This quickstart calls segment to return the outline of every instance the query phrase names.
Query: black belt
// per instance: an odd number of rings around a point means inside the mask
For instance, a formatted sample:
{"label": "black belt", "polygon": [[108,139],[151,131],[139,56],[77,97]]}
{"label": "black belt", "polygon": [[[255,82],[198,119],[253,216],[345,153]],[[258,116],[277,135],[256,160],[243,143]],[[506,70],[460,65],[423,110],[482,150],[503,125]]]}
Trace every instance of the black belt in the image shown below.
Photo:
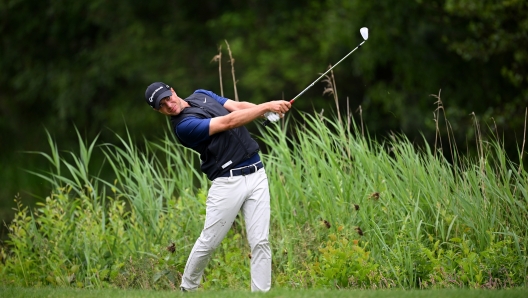
{"label": "black belt", "polygon": [[243,176],[251,174],[256,172],[260,169],[264,167],[261,161],[258,162],[244,167],[232,169],[224,173],[217,177],[229,177],[238,176],[242,175]]}

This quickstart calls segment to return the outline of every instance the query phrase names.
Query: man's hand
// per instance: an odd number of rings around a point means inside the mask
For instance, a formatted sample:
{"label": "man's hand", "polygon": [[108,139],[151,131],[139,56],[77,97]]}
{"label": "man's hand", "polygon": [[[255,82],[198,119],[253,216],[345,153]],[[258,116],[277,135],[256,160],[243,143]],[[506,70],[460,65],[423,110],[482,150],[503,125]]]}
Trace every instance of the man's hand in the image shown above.
{"label": "man's hand", "polygon": [[287,101],[282,100],[280,101],[274,101],[266,103],[269,107],[269,111],[264,114],[264,116],[267,120],[262,124],[265,126],[271,122],[275,122],[284,117],[284,113],[286,113],[291,107],[291,103]]}
{"label": "man's hand", "polygon": [[274,112],[278,114],[282,117],[291,107],[291,106],[290,102],[282,100],[278,100],[276,101],[272,101],[265,103],[268,107],[268,111],[270,112]]}

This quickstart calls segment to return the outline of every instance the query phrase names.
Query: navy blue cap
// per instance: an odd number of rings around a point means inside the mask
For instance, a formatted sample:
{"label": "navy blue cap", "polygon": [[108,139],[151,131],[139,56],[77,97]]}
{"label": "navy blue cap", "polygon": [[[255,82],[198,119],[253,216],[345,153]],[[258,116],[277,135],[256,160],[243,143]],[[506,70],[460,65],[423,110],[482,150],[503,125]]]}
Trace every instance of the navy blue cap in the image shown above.
{"label": "navy blue cap", "polygon": [[162,82],[155,82],[148,86],[145,93],[145,98],[147,102],[150,106],[156,110],[159,110],[159,107],[161,99],[168,97],[172,95],[171,88],[170,86]]}

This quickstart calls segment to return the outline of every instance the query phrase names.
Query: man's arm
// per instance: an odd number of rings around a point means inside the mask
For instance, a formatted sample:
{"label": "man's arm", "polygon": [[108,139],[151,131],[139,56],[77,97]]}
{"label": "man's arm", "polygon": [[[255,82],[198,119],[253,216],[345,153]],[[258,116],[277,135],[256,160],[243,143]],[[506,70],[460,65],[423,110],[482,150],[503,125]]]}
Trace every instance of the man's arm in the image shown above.
{"label": "man's arm", "polygon": [[228,99],[224,104],[223,106],[230,112],[238,111],[239,110],[251,108],[256,106],[255,104],[247,102],[239,102]]}
{"label": "man's arm", "polygon": [[[256,105],[248,103],[236,102],[231,101],[230,106],[234,103],[235,109],[238,105],[239,108],[224,116],[212,118],[209,124],[209,135],[211,135],[224,131],[245,125],[267,112],[273,112],[278,113],[281,117],[290,109],[291,105],[288,101],[278,100],[280,101],[271,101]],[[240,107],[246,106],[245,104],[251,105],[251,107],[240,109]],[[223,105],[227,109],[226,105],[230,100]]]}

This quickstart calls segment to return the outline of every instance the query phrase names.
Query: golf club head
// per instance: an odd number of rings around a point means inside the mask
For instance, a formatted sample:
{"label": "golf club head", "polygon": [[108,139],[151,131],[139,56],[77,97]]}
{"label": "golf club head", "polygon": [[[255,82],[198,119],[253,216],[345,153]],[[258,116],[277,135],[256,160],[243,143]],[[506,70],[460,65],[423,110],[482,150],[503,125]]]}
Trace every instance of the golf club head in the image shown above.
{"label": "golf club head", "polygon": [[364,40],[367,40],[368,38],[368,28],[366,27],[364,27],[360,29],[360,32]]}

